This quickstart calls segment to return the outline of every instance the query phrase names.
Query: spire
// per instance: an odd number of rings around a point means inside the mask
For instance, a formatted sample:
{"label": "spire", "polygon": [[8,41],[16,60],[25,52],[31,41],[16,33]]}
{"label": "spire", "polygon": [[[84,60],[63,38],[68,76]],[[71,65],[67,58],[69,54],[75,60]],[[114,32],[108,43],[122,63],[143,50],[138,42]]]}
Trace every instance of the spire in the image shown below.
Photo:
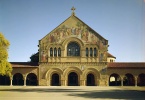
{"label": "spire", "polygon": [[71,9],[72,11],[72,15],[75,15],[75,12],[73,12],[77,9],[75,7],[74,9],[74,5]]}

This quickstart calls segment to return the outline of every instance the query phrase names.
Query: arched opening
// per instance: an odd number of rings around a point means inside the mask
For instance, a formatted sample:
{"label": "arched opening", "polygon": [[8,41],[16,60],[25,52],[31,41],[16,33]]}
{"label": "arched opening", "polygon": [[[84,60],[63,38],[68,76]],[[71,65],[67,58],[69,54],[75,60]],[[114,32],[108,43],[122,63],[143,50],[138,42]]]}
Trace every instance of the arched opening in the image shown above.
{"label": "arched opening", "polygon": [[19,86],[24,85],[24,82],[22,74],[18,73],[16,73],[13,77],[13,85],[21,85]]}
{"label": "arched opening", "polygon": [[136,85],[141,86],[145,86],[145,74],[141,73],[143,74],[139,74],[138,79],[138,83],[137,81],[138,84]]}
{"label": "arched opening", "polygon": [[109,86],[121,86],[121,79],[119,75],[114,73],[115,74],[111,74],[109,80]]}
{"label": "arched opening", "polygon": [[61,57],[61,48],[58,48],[58,57]]}
{"label": "arched opening", "polygon": [[89,86],[95,86],[95,78],[93,74],[91,73],[87,75],[87,81],[86,85]]}
{"label": "arched opening", "polygon": [[54,48],[54,57],[57,57],[57,50],[58,49]]}
{"label": "arched opening", "polygon": [[89,51],[87,47],[86,50],[86,57],[88,57]]}
{"label": "arched opening", "polygon": [[93,50],[94,49],[90,48],[90,57],[94,56],[93,55]]}
{"label": "arched opening", "polygon": [[4,76],[0,75],[0,85],[10,85],[10,77],[5,75]]}
{"label": "arched opening", "polygon": [[53,57],[53,48],[50,48],[50,57]]}
{"label": "arched opening", "polygon": [[135,80],[132,74],[126,74],[124,78],[123,79],[123,86],[135,86]]}
{"label": "arched opening", "polygon": [[33,73],[31,73],[27,75],[26,81],[26,85],[33,86],[37,86],[38,84],[37,76]]}
{"label": "arched opening", "polygon": [[52,76],[51,81],[51,86],[60,86],[60,79],[58,74],[56,73],[55,72]]}
{"label": "arched opening", "polygon": [[80,56],[80,47],[76,42],[72,42],[68,44],[67,49],[67,56]]}
{"label": "arched opening", "polygon": [[97,57],[98,52],[97,54],[97,50],[98,49],[94,48],[94,57]]}
{"label": "arched opening", "polygon": [[78,82],[78,76],[75,72],[71,72],[68,76],[68,86],[78,86],[79,85]]}

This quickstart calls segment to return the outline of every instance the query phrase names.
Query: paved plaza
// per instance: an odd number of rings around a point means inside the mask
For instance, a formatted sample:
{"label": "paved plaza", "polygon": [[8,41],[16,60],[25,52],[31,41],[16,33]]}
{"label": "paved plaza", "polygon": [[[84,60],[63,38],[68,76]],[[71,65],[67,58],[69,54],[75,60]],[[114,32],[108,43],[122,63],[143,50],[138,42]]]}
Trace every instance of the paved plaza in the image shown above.
{"label": "paved plaza", "polygon": [[82,86],[57,86],[59,87],[55,86],[35,86],[37,87],[29,86],[1,86],[0,89],[0,100],[145,100],[145,87],[107,87],[93,86],[88,87]]}

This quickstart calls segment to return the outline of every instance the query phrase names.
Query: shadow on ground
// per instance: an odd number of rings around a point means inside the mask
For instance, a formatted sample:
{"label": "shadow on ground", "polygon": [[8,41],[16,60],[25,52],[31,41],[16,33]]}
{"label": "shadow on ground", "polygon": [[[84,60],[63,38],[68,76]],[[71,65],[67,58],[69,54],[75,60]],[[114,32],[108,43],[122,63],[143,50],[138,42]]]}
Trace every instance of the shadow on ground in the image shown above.
{"label": "shadow on ground", "polygon": [[0,92],[4,91],[7,92],[7,91],[10,92],[30,92],[45,93],[63,93],[67,96],[78,97],[92,99],[99,99],[97,98],[104,99],[116,99],[121,100],[119,99],[132,100],[145,100],[145,91],[125,90],[118,89],[108,90],[90,90],[78,89],[74,89],[70,88],[72,89],[52,88],[19,88],[15,89],[11,88],[13,89],[0,89]]}
{"label": "shadow on ground", "polygon": [[130,100],[145,100],[145,92],[141,91],[136,91],[122,90],[124,91],[120,90],[107,90],[105,91],[95,91],[87,92],[80,94],[77,93],[73,94],[69,94],[69,96],[81,97],[88,98],[93,98],[108,99],[117,99],[121,100],[119,99]]}

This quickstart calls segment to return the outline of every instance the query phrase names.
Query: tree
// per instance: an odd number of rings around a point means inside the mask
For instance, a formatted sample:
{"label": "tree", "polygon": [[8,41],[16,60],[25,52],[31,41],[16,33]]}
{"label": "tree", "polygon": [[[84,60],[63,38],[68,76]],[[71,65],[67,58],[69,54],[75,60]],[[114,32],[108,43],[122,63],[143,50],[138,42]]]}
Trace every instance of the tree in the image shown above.
{"label": "tree", "polygon": [[31,55],[30,59],[32,60],[29,62],[39,62],[39,52],[36,53]]}
{"label": "tree", "polygon": [[7,61],[8,57],[8,51],[7,51],[10,44],[8,40],[6,39],[5,38],[1,32],[0,35],[0,75],[2,75],[11,76],[12,68],[11,64]]}

